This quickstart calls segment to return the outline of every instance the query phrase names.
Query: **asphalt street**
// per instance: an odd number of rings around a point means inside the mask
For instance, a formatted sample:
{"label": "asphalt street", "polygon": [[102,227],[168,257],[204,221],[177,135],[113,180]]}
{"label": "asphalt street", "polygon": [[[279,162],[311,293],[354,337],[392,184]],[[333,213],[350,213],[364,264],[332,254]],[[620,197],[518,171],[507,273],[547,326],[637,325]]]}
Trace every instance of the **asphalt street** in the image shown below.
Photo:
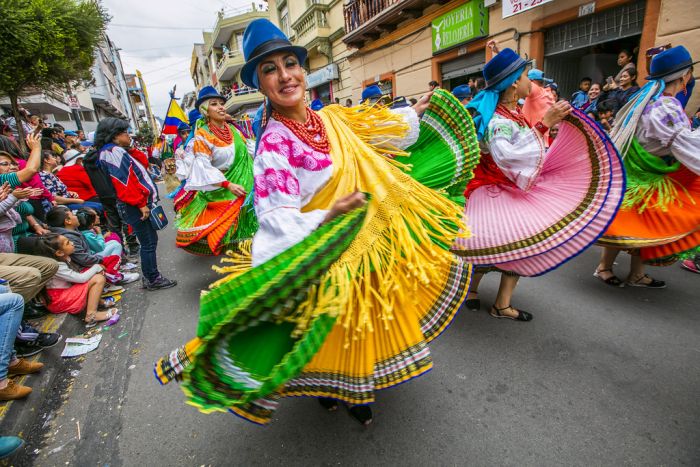
{"label": "asphalt street", "polygon": [[[217,465],[561,465],[700,465],[700,338],[700,277],[673,267],[650,271],[670,284],[666,290],[618,289],[603,285],[591,276],[599,253],[595,247],[545,277],[521,280],[514,304],[536,315],[530,324],[492,319],[485,311],[496,290],[498,276],[487,276],[480,292],[485,306],[481,312],[461,312],[447,331],[431,345],[435,368],[423,377],[378,394],[374,423],[365,430],[343,410],[328,414],[312,399],[284,399],[272,425],[259,427],[228,414],[205,415],[185,404],[182,392],[175,382],[162,388],[152,375],[153,361],[194,336],[197,320],[199,291],[218,277],[211,269],[214,259],[191,256],[174,248],[174,231],[169,229],[161,233],[159,251],[160,270],[180,283],[175,289],[149,293],[131,285],[122,306],[124,319],[105,333],[100,348],[77,361],[59,360],[60,348],[49,349],[43,357],[53,365],[54,376],[27,380],[36,390],[28,401],[14,404],[3,423],[3,434],[23,433],[28,443],[23,453],[13,459],[13,465],[188,466]],[[82,331],[77,319],[68,316],[60,330],[68,337]],[[629,258],[621,257],[617,270],[624,271]]]}

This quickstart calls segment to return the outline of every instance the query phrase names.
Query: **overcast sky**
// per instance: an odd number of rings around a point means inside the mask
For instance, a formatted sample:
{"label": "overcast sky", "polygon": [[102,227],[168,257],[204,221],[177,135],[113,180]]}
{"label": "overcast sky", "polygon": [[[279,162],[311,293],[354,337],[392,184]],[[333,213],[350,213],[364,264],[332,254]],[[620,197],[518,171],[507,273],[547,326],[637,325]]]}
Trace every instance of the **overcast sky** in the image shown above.
{"label": "overcast sky", "polygon": [[142,72],[154,113],[164,119],[169,100],[168,91],[177,84],[176,97],[182,97],[185,93],[195,88],[189,72],[192,49],[195,42],[203,42],[202,29],[212,30],[216,21],[216,13],[222,8],[239,8],[251,5],[252,1],[244,0],[102,0],[112,17],[107,33],[120,51],[125,73],[135,73],[136,68]]}

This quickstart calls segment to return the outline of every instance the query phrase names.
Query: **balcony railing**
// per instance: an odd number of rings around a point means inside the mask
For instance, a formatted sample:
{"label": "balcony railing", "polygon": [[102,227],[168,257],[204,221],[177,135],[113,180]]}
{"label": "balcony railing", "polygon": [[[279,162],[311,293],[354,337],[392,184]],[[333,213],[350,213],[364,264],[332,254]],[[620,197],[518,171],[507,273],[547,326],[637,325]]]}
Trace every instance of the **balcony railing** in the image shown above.
{"label": "balcony railing", "polygon": [[[311,39],[319,36],[319,29],[329,28],[327,16],[328,6],[319,2],[319,3],[311,3],[307,10],[292,26],[292,27],[296,34],[297,42],[301,45],[305,45]],[[314,36],[310,38],[304,37],[308,35]],[[325,37],[327,37],[328,32],[326,32]]]}
{"label": "balcony railing", "polygon": [[351,33],[380,14],[385,10],[404,0],[356,0],[344,7],[345,29],[346,34]]}
{"label": "balcony railing", "polygon": [[217,72],[221,72],[225,65],[226,60],[231,59],[242,58],[242,54],[239,50],[235,50],[233,51],[229,51],[226,53],[222,54],[222,56],[218,62],[217,63]]}
{"label": "balcony railing", "polygon": [[218,62],[216,73],[218,81],[227,81],[233,78],[237,72],[245,63],[244,57],[241,51],[235,50],[226,52]]}

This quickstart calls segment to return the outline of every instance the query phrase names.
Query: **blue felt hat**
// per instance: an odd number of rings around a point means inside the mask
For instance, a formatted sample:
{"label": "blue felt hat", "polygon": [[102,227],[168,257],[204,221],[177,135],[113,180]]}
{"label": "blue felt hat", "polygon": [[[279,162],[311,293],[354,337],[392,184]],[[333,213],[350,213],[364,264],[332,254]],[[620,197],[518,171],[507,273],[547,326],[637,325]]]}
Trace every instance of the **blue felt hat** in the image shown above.
{"label": "blue felt hat", "polygon": [[311,103],[310,108],[315,111],[321,110],[324,106],[322,101],[319,99],[314,99]]}
{"label": "blue felt hat", "polygon": [[188,120],[190,127],[194,127],[197,120],[201,118],[202,118],[202,116],[197,107],[193,109],[188,112]]}
{"label": "blue felt hat", "polygon": [[519,69],[528,63],[510,48],[505,48],[491,59],[485,66],[483,70],[483,75],[486,82],[485,89],[489,89],[494,87],[500,82]]}
{"label": "blue felt hat", "polygon": [[371,85],[364,89],[361,96],[361,100],[364,101],[368,99],[372,99],[381,98],[383,94],[381,90],[378,85]]}
{"label": "blue felt hat", "polygon": [[190,131],[189,130],[191,129],[189,125],[187,123],[183,122],[181,122],[178,126],[177,130],[178,132],[186,130]]}
{"label": "blue felt hat", "polygon": [[530,80],[540,80],[544,82],[546,84],[552,83],[554,81],[552,79],[546,78],[545,79],[544,72],[538,69],[532,68],[534,69],[529,70],[527,75]]}
{"label": "blue felt hat", "polygon": [[212,86],[204,86],[199,92],[197,100],[194,107],[198,109],[202,103],[209,99],[216,98],[221,99],[225,101],[226,99]]}
{"label": "blue felt hat", "polygon": [[308,53],[306,49],[302,47],[293,45],[281,30],[267,19],[258,19],[251,22],[245,30],[243,37],[243,51],[246,62],[240,73],[241,79],[245,85],[255,88],[259,87],[256,74],[257,66],[262,59],[273,53],[288,51],[296,55],[302,65],[306,59]]}
{"label": "blue felt hat", "polygon": [[683,70],[692,66],[699,61],[693,61],[691,56],[687,49],[683,46],[677,46],[666,50],[658,54],[653,56],[650,66],[650,75],[645,78],[648,80],[660,79],[664,77]]}
{"label": "blue felt hat", "polygon": [[455,87],[452,91],[453,95],[459,99],[461,100],[470,96],[471,96],[471,88],[467,85],[462,85]]}

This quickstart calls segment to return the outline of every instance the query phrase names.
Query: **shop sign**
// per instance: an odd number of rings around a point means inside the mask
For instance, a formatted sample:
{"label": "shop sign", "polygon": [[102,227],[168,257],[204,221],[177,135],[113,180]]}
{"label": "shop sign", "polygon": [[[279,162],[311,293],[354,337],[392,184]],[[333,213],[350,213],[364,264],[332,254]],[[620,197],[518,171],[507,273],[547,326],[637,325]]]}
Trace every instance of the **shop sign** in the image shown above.
{"label": "shop sign", "polygon": [[484,6],[484,0],[472,0],[438,17],[432,21],[432,52],[436,53],[477,38],[488,36],[488,11]]}
{"label": "shop sign", "polygon": [[338,78],[339,77],[338,68],[337,64],[333,63],[326,66],[307,75],[306,79],[307,83],[307,88],[314,88]]}
{"label": "shop sign", "polygon": [[502,0],[502,17],[505,18],[515,15],[539,6],[543,4],[550,2],[554,0]]}
{"label": "shop sign", "polygon": [[595,12],[595,2],[592,2],[579,6],[579,12],[578,16],[580,17],[592,14]]}
{"label": "shop sign", "polygon": [[68,95],[68,100],[69,108],[72,109],[76,110],[80,110],[81,106],[79,101],[77,97],[73,95]]}

